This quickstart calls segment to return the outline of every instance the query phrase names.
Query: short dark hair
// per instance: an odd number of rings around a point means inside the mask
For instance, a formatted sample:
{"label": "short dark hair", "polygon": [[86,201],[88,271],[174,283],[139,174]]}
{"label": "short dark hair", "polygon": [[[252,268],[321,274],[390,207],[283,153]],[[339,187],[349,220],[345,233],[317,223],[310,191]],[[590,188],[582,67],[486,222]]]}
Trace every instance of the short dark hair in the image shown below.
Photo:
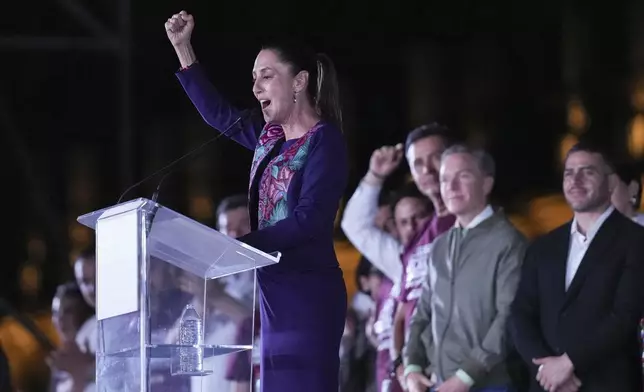
{"label": "short dark hair", "polygon": [[216,211],[216,217],[219,217],[220,215],[232,210],[239,208],[248,208],[248,197],[244,194],[236,194],[227,197],[222,200],[219,204]]}
{"label": "short dark hair", "polygon": [[415,198],[421,200],[427,209],[428,212],[432,212],[433,206],[430,200],[424,195],[419,191],[415,183],[411,182],[409,183],[405,183],[399,190],[395,192],[394,196],[392,199],[391,205],[392,211],[395,211],[396,206],[402,199],[407,198]]}
{"label": "short dark hair", "polygon": [[94,309],[89,306],[86,302],[78,285],[76,282],[71,281],[60,285],[56,288],[55,298],[61,299],[67,297],[78,300],[80,304],[80,308],[78,309],[82,316],[83,320],[85,320],[95,313]]}
{"label": "short dark hair", "polygon": [[452,133],[449,128],[436,122],[432,122],[434,123],[425,124],[418,127],[410,131],[407,136],[405,143],[405,153],[407,153],[412,144],[422,139],[429,137],[436,136],[442,138],[445,144],[446,148],[450,146],[453,142],[453,138]]}
{"label": "short dark hair", "polygon": [[78,285],[76,282],[68,282],[59,285],[56,290],[55,297],[60,298],[67,296],[74,297],[79,299],[84,302],[82,294]]}
{"label": "short dark hair", "polygon": [[611,156],[608,152],[606,148],[598,143],[585,139],[580,141],[571,147],[566,154],[565,158],[564,163],[567,161],[571,154],[579,152],[586,152],[592,154],[599,154],[602,158],[611,171],[615,170],[615,164]]}
{"label": "short dark hair", "polygon": [[380,193],[378,197],[378,200],[377,205],[379,208],[384,206],[388,206],[391,207],[391,202],[393,198],[394,194],[394,193],[390,191],[386,191],[383,189]]}
{"label": "short dark hair", "polygon": [[356,268],[356,276],[357,278],[364,277],[368,276],[371,269],[372,264],[371,263],[366,257],[362,256],[361,257]]}
{"label": "short dark hair", "polygon": [[638,187],[638,191],[633,201],[633,205],[636,209],[641,203],[642,193],[642,187],[641,174],[633,162],[621,162],[615,166],[615,173],[619,179],[621,181],[628,186],[634,181]]}
{"label": "short dark hair", "polygon": [[355,277],[357,288],[362,292],[368,294],[362,290],[360,279],[364,277],[368,277],[374,275],[382,277],[385,275],[376,267],[365,257],[361,256],[356,269]]}
{"label": "short dark hair", "polygon": [[620,162],[615,167],[615,173],[621,181],[628,185],[633,181],[641,182],[641,178],[640,174],[632,163],[628,162]]}

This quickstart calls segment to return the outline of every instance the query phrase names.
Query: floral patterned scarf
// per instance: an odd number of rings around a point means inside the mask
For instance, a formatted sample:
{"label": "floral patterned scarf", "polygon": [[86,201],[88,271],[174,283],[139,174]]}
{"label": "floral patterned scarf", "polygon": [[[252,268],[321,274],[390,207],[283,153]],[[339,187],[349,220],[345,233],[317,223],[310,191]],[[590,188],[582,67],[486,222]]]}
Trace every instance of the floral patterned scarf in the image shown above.
{"label": "floral patterned scarf", "polygon": [[[288,208],[287,201],[289,185],[295,173],[303,167],[307,159],[310,142],[313,135],[322,127],[323,123],[319,122],[310,130],[269,161],[265,168],[259,183],[258,214],[258,228],[260,229],[271,226],[288,216]],[[284,138],[284,130],[280,125],[267,124],[260,134],[258,144],[255,151],[251,169],[250,184],[251,188],[259,166],[279,141]]]}

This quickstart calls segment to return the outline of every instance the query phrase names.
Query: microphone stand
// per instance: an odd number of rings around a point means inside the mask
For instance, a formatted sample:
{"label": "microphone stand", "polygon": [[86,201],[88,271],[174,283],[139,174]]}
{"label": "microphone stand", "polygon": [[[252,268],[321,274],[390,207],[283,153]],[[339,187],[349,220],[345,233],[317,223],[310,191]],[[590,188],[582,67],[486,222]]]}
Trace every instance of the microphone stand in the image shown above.
{"label": "microphone stand", "polygon": [[[151,198],[153,205],[152,209],[146,217],[145,227],[146,231],[146,237],[148,236],[151,230],[153,222],[159,207],[159,204],[157,203],[161,187],[165,179],[176,170],[178,164],[185,160],[197,157],[203,149],[223,136],[232,136],[227,133],[236,125],[240,125],[245,118],[250,117],[256,112],[256,109],[242,112],[239,118],[230,125],[221,133],[192,150],[177,159],[133,186],[123,193],[127,193],[132,188],[162,172],[168,170],[161,178]],[[242,129],[241,125],[237,130]],[[123,195],[122,195],[118,202],[122,199]]]}

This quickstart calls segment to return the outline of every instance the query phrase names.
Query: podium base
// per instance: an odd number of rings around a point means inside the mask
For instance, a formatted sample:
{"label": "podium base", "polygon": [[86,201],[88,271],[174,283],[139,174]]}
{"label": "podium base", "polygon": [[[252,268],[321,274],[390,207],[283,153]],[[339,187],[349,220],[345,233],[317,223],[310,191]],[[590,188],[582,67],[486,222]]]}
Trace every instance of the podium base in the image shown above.
{"label": "podium base", "polygon": [[203,371],[199,372],[173,372],[171,375],[174,377],[200,377],[207,376],[213,373],[213,371]]}
{"label": "podium base", "polygon": [[[177,350],[183,348],[199,348],[203,349],[203,358],[207,358],[236,353],[253,349],[253,345],[202,345],[198,346],[169,344],[150,344],[148,347],[147,354],[148,358],[162,358],[169,359],[174,357]],[[102,356],[109,357],[131,358],[140,357],[140,350],[138,346],[113,353],[105,354]]]}

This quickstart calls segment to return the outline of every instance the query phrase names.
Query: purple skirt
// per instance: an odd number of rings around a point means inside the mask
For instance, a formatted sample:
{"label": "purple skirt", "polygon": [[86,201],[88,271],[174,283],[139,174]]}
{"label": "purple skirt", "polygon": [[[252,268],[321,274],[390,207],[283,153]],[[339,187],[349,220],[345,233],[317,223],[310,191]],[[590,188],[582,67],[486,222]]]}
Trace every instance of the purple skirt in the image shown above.
{"label": "purple skirt", "polygon": [[321,271],[282,273],[272,273],[270,267],[258,271],[261,296],[260,300],[261,324],[261,392],[328,392],[337,391],[339,386],[339,349],[345,323],[347,304],[347,293],[340,267]]}

